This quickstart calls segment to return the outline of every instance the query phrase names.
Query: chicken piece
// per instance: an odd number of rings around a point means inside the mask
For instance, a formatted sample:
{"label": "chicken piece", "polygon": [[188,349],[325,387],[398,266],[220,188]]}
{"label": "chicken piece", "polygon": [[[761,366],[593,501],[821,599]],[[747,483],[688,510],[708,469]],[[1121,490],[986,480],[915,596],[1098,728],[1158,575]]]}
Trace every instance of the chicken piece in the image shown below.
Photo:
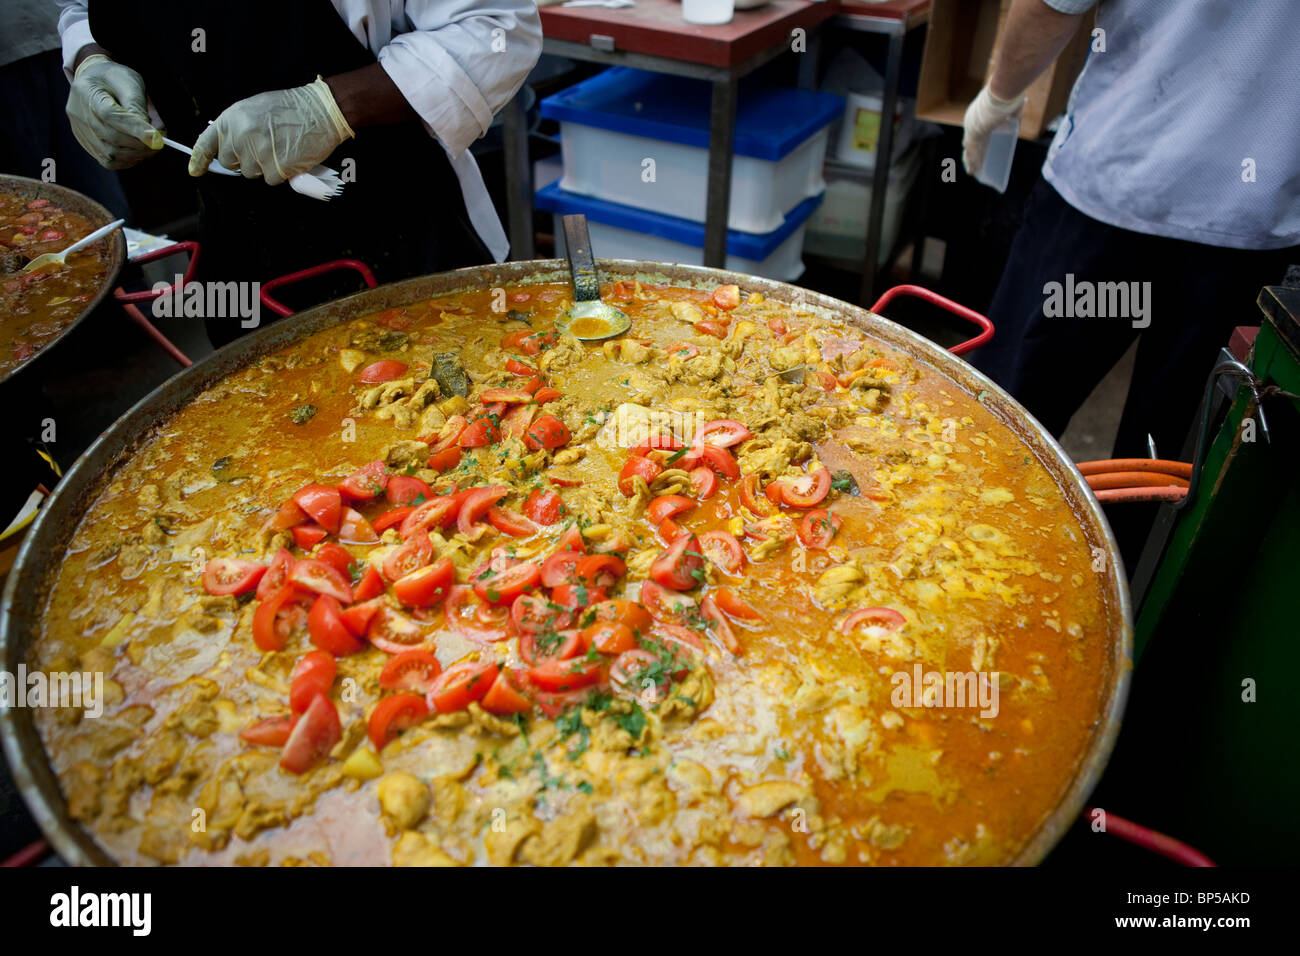
{"label": "chicken piece", "polygon": [[393,865],[400,867],[448,867],[461,866],[459,862],[449,856],[426,835],[418,831],[406,830],[393,848]]}
{"label": "chicken piece", "polygon": [[386,821],[395,829],[404,830],[414,827],[428,814],[432,800],[430,790],[424,783],[411,774],[399,771],[386,775],[378,784],[377,793],[382,813]]}
{"label": "chicken piece", "polygon": [[807,786],[790,781],[769,781],[743,789],[737,801],[738,808],[750,817],[763,818],[772,816],[791,804],[800,800],[809,795],[810,791]]}

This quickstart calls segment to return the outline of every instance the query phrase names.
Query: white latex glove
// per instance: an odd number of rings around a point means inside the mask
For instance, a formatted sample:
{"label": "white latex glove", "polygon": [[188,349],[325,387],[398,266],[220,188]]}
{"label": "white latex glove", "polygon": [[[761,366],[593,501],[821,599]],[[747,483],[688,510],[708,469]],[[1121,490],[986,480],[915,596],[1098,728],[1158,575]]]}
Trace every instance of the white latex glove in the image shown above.
{"label": "white latex glove", "polygon": [[73,132],[79,143],[103,166],[110,169],[124,169],[162,149],[162,133],[149,122],[144,81],[137,72],[100,53],[86,58],[76,69],[65,109]]}
{"label": "white latex glove", "polygon": [[214,158],[228,169],[241,171],[246,178],[263,177],[268,184],[278,185],[298,174],[307,172],[331,154],[339,144],[355,135],[337,105],[327,84],[319,77],[312,83],[301,87],[259,94],[232,104],[201,134],[194,145],[188,168],[191,176],[203,175]]}
{"label": "white latex glove", "polygon": [[986,84],[967,108],[963,123],[963,165],[968,174],[974,176],[982,169],[991,135],[999,127],[1009,119],[1018,116],[1025,102],[1023,95],[1012,101],[1003,100],[993,95]]}

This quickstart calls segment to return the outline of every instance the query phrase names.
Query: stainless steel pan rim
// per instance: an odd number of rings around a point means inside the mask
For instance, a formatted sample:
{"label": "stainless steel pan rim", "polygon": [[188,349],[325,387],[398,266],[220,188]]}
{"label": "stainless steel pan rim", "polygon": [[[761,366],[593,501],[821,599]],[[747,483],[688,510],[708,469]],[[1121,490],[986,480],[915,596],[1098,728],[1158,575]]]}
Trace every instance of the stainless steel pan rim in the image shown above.
{"label": "stainless steel pan rim", "polygon": [[[0,191],[13,192],[33,198],[47,198],[73,213],[83,216],[95,227],[105,225],[117,218],[99,203],[69,188],[24,177],[0,173]],[[105,277],[80,314],[39,350],[19,365],[0,375],[0,386],[20,374],[57,346],[89,315],[98,307],[115,283],[126,258],[126,246],[123,230],[117,230],[109,239],[109,255]]]}
{"label": "stainless steel pan rim", "polygon": [[[568,280],[565,260],[536,260],[468,268],[376,287],[302,312],[238,340],[173,377],[119,418],[71,467],[27,534],[0,600],[0,668],[14,674],[36,632],[48,589],[82,513],[96,499],[116,469],[162,423],[221,378],[322,329],[388,308],[455,292],[509,285]],[[1106,610],[1111,625],[1110,680],[1104,688],[1092,738],[1057,804],[1010,862],[1019,866],[1038,863],[1076,821],[1114,748],[1129,689],[1133,634],[1130,595],[1115,540],[1097,499],[1054,438],[1004,391],[968,364],[907,329],[856,306],[779,282],[718,269],[626,260],[598,260],[602,276],[701,287],[732,283],[816,314],[843,318],[925,363],[980,400],[1030,448],[1052,476],[1084,528],[1090,546],[1105,549]],[[54,849],[70,864],[103,865],[115,862],[70,815],[27,708],[0,711],[0,741],[17,786]]]}

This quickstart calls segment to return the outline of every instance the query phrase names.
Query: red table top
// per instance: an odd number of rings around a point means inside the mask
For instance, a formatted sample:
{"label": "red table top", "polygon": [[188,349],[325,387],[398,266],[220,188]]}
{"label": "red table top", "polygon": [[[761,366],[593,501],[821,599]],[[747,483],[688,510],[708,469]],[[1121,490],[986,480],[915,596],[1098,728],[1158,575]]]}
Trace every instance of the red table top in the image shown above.
{"label": "red table top", "polygon": [[[634,7],[621,8],[544,6],[540,8],[544,37],[588,45],[592,34],[613,37],[616,50],[645,54],[718,67],[731,67],[784,41],[794,28],[810,29],[836,13],[841,5],[833,0],[776,0],[752,10],[737,10],[731,22],[717,26],[702,26],[684,22],[679,0],[637,0]],[[889,7],[909,0],[891,0]]]}
{"label": "red table top", "polygon": [[931,0],[888,0],[878,3],[856,2],[852,0],[840,0],[839,13],[847,15],[862,15],[895,20],[908,20],[927,10],[931,4]]}

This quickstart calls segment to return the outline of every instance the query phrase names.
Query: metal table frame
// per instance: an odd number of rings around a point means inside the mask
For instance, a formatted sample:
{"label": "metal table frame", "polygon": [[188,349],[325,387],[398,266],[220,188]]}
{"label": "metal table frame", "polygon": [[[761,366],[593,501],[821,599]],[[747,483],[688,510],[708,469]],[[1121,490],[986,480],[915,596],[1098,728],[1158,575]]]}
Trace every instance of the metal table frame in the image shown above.
{"label": "metal table frame", "polygon": [[[731,67],[716,67],[647,54],[615,50],[612,39],[593,34],[591,45],[549,38],[543,40],[543,52],[583,62],[630,67],[653,72],[708,81],[711,85],[709,164],[705,224],[704,266],[724,268],[738,82],[745,76],[789,50],[789,37]],[[521,90],[504,109],[504,140],[511,259],[519,260],[535,258],[532,219],[532,178],[528,150],[525,109]],[[809,54],[813,53],[814,28],[809,28]]]}
{"label": "metal table frame", "polygon": [[930,7],[926,4],[915,11],[907,11],[902,18],[872,15],[867,7],[844,8],[829,21],[829,26],[852,31],[887,36],[888,44],[880,130],[876,153],[877,159],[873,173],[865,255],[862,267],[862,282],[859,302],[864,305],[874,300],[879,269],[878,263],[889,170],[892,159],[894,132],[893,117],[897,107],[905,36],[912,30],[929,22]]}

